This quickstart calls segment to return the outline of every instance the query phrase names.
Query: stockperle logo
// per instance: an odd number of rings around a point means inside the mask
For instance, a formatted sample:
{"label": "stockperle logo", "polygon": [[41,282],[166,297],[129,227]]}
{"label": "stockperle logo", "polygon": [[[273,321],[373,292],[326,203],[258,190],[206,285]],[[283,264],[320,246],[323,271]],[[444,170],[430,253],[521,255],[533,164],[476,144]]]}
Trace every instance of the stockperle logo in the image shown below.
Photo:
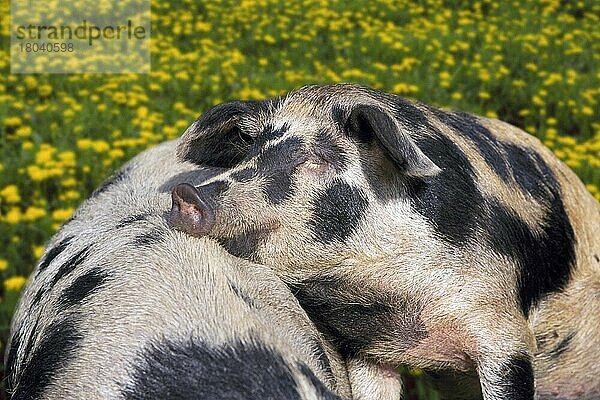
{"label": "stockperle logo", "polygon": [[48,2],[24,0],[11,0],[11,73],[150,73],[150,0],[80,0],[76,2],[52,1]]}

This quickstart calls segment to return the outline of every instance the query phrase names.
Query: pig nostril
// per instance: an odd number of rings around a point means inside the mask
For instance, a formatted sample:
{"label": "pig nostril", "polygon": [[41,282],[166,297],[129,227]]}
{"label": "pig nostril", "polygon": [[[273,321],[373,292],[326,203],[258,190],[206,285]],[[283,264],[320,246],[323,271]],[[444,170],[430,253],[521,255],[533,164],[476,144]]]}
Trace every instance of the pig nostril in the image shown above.
{"label": "pig nostril", "polygon": [[213,209],[206,204],[200,196],[200,192],[193,186],[189,184],[184,183],[176,186],[172,191],[172,207],[169,216],[169,222],[174,228],[195,236],[202,236],[208,233],[214,224],[215,218]]}
{"label": "pig nostril", "polygon": [[187,183],[183,183],[176,186],[173,191],[173,195],[178,197],[181,201],[192,204],[197,205],[202,204],[198,190],[193,186]]}

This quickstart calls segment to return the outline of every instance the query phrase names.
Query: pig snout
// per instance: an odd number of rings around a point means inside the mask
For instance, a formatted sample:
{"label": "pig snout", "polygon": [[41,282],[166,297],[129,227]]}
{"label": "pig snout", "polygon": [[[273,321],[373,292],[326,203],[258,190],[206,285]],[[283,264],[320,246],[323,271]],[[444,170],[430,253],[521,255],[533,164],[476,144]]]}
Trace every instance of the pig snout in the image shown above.
{"label": "pig snout", "polygon": [[215,223],[215,211],[210,199],[201,195],[200,191],[190,184],[183,183],[177,185],[172,191],[172,207],[168,217],[168,220],[171,226],[176,229],[197,237],[201,237],[207,235],[213,227]]}

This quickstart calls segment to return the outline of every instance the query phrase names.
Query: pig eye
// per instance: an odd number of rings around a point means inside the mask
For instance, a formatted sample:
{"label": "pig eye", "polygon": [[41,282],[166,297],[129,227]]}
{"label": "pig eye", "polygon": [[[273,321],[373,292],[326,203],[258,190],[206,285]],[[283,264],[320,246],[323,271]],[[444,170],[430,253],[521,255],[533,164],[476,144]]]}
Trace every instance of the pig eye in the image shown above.
{"label": "pig eye", "polygon": [[300,164],[298,167],[301,171],[311,174],[316,174],[321,175],[327,173],[331,169],[331,165],[328,162],[321,158],[310,158]]}
{"label": "pig eye", "polygon": [[241,141],[246,144],[250,145],[254,143],[255,139],[254,137],[243,131],[238,129],[238,136]]}

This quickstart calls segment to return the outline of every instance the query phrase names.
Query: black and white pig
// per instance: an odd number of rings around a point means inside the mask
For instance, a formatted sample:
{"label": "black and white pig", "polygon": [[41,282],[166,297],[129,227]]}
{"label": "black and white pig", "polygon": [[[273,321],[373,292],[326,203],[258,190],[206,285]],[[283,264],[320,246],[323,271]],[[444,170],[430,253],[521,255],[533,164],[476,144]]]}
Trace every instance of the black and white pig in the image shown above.
{"label": "black and white pig", "polygon": [[600,206],[576,176],[534,137],[502,121],[438,109],[364,87],[342,84],[306,87],[278,98],[263,101],[227,103],[208,110],[182,136],[178,150],[181,160],[229,169],[198,187],[182,184],[175,188],[171,222],[176,228],[196,236],[208,235],[221,241],[233,254],[272,266],[291,288],[318,327],[335,337],[339,349],[347,359],[378,365],[384,375],[403,364],[421,367],[430,373],[447,398],[522,399],[600,399]]}
{"label": "black and white pig", "polygon": [[136,157],[80,207],[71,221],[53,238],[24,291],[13,320],[11,338],[6,358],[8,392],[12,400],[33,399],[132,399],[257,399],[340,399],[349,397],[348,379],[344,365],[321,336],[284,283],[266,267],[233,257],[212,239],[200,240],[170,229],[164,218],[171,206],[171,189],[178,182],[205,178],[212,171],[176,161],[174,142],[169,142]]}

